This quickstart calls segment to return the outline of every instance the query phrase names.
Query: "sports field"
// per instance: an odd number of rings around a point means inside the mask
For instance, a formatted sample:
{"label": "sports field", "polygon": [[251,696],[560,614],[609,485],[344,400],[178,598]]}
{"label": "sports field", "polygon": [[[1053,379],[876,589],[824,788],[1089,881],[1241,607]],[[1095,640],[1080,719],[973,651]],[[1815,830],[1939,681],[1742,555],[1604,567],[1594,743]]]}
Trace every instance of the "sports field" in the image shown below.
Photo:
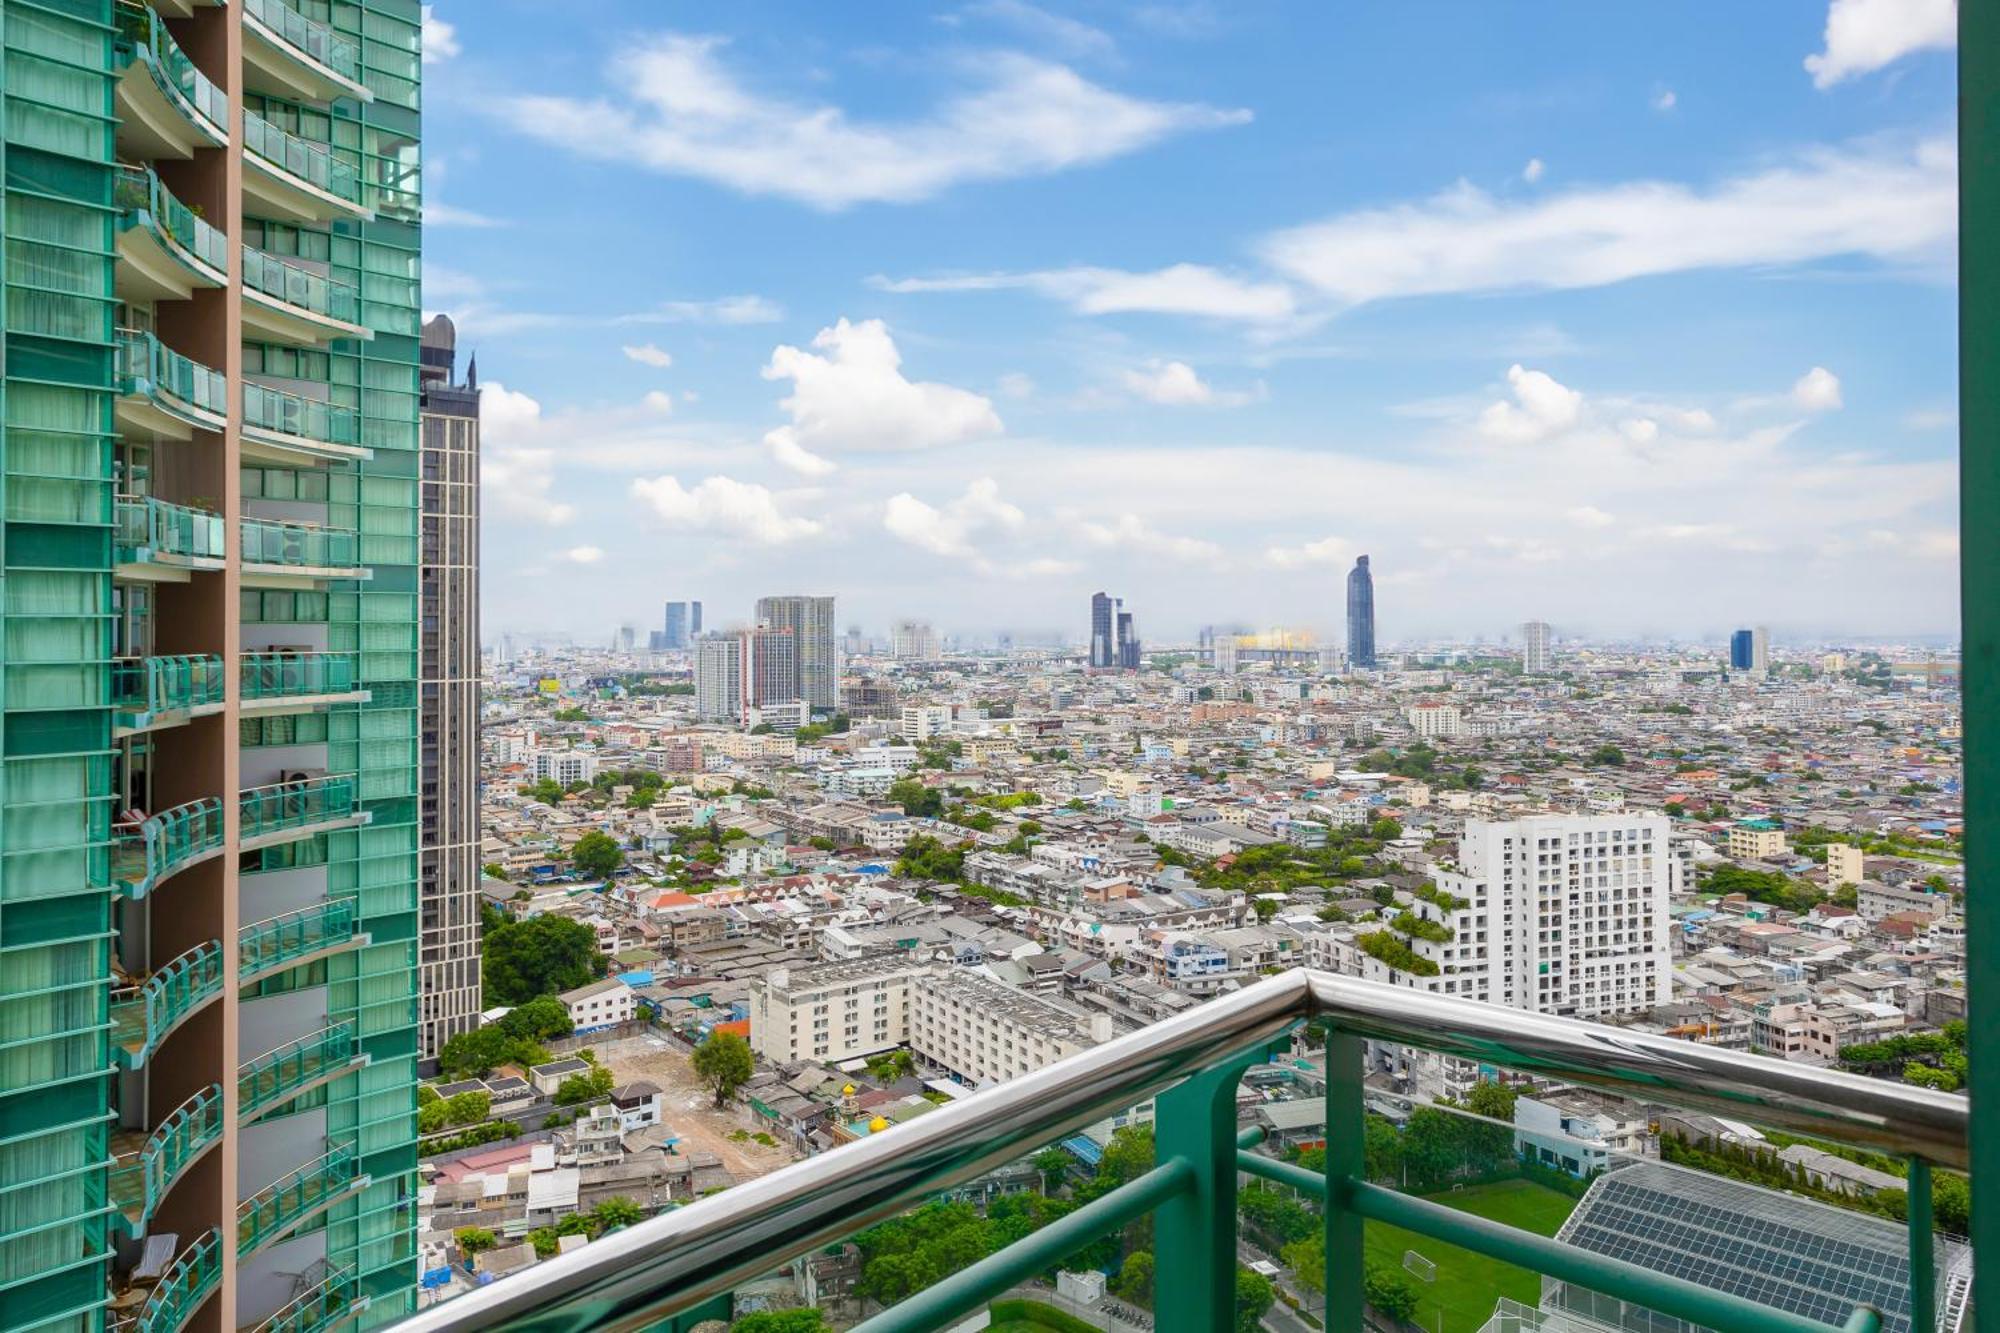
{"label": "sports field", "polygon": [[[1496,1300],[1504,1295],[1532,1306],[1539,1302],[1540,1277],[1533,1272],[1499,1262],[1372,1220],[1364,1225],[1368,1261],[1404,1273],[1421,1299],[1416,1322],[1437,1333],[1474,1333],[1491,1315]],[[1544,1235],[1554,1235],[1577,1203],[1566,1195],[1524,1180],[1508,1180],[1431,1196],[1437,1203]],[[1404,1253],[1411,1249],[1436,1263],[1435,1280],[1426,1282],[1404,1271]]]}

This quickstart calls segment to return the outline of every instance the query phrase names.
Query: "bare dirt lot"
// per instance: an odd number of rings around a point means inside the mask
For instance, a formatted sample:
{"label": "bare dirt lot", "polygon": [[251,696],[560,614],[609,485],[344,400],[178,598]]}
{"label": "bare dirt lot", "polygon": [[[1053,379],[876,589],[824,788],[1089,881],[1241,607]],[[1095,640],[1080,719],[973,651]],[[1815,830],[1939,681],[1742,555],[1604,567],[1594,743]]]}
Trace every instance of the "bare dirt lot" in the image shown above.
{"label": "bare dirt lot", "polygon": [[740,1182],[765,1174],[795,1160],[789,1150],[781,1146],[766,1147],[749,1138],[732,1139],[730,1135],[744,1132],[745,1125],[735,1109],[715,1110],[712,1094],[695,1075],[688,1055],[676,1044],[662,1037],[636,1035],[593,1045],[600,1062],[609,1066],[621,1084],[642,1078],[659,1085],[665,1093],[668,1126],[681,1138],[681,1152],[714,1154]]}

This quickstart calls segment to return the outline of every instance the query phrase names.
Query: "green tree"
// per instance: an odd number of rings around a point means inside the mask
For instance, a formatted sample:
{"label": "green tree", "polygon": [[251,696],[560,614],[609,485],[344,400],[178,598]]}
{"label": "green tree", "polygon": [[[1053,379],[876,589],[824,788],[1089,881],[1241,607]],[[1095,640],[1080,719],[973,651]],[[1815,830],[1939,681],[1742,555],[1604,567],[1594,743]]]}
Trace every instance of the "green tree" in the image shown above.
{"label": "green tree", "polygon": [[1413,1285],[1400,1274],[1379,1265],[1368,1265],[1364,1273],[1364,1300],[1381,1314],[1393,1320],[1406,1323],[1413,1321],[1418,1309],[1419,1299]]}
{"label": "green tree", "polygon": [[1272,898],[1260,896],[1251,900],[1251,906],[1254,913],[1260,922],[1268,921],[1278,913],[1280,906],[1278,902]]}
{"label": "green tree", "polygon": [[448,1123],[454,1126],[461,1126],[485,1121],[491,1111],[491,1095],[481,1091],[468,1091],[457,1094],[437,1104],[443,1109]]}
{"label": "green tree", "polygon": [[452,1079],[481,1078],[502,1064],[532,1065],[546,1062],[547,1052],[535,1043],[509,1036],[497,1026],[486,1026],[451,1037],[439,1051],[440,1069]]}
{"label": "green tree", "polygon": [[754,1071],[754,1058],[746,1040],[733,1032],[715,1030],[694,1051],[692,1062],[695,1072],[713,1090],[715,1106],[725,1106],[740,1087],[749,1080]]}
{"label": "green tree", "polygon": [[1036,1154],[1032,1163],[1041,1175],[1045,1192],[1053,1189],[1064,1179],[1075,1160],[1069,1153],[1059,1148],[1051,1148]]}
{"label": "green tree", "polygon": [[485,863],[482,867],[482,875],[488,878],[503,880],[508,878],[505,867],[498,863]]}
{"label": "green tree", "polygon": [[595,931],[581,922],[564,917],[546,915],[519,922],[510,922],[486,933],[482,951],[485,1002],[489,1004],[523,1004],[536,998],[580,987],[604,974],[606,962],[598,950]]}
{"label": "green tree", "polygon": [[624,864],[625,858],[623,850],[617,841],[601,831],[593,830],[582,835],[570,850],[570,863],[580,873],[589,878],[608,879]]}
{"label": "green tree", "polygon": [[1270,1309],[1276,1298],[1275,1288],[1268,1279],[1246,1267],[1239,1266],[1236,1274],[1235,1333],[1258,1333],[1264,1313]]}
{"label": "green tree", "polygon": [[1122,1298],[1149,1310],[1153,1305],[1155,1270],[1154,1255],[1149,1251],[1137,1249],[1127,1256],[1112,1284],[1114,1290]]}
{"label": "green tree", "polygon": [[454,1232],[454,1238],[463,1253],[470,1256],[492,1249],[497,1243],[497,1239],[492,1231],[477,1227],[464,1227]]}
{"label": "green tree", "polygon": [[809,1307],[801,1309],[756,1312],[730,1324],[730,1333],[831,1333],[832,1328],[818,1309]]}
{"label": "green tree", "polygon": [[543,995],[513,1008],[497,1022],[496,1026],[508,1036],[536,1043],[571,1034],[574,1025],[567,1006],[552,995]]}
{"label": "green tree", "polygon": [[448,1115],[445,1104],[441,1099],[421,1105],[418,1110],[418,1125],[419,1133],[425,1135],[435,1134],[447,1127]]}
{"label": "green tree", "polygon": [[625,1196],[615,1196],[605,1200],[592,1210],[592,1218],[600,1232],[633,1225],[644,1219],[647,1212],[638,1204]]}
{"label": "green tree", "polygon": [[563,799],[564,793],[562,786],[550,778],[545,778],[519,788],[520,793],[532,800],[551,805],[557,804]]}
{"label": "green tree", "polygon": [[553,720],[559,723],[575,723],[586,722],[590,719],[588,712],[580,706],[566,706],[556,709],[553,715]]}
{"label": "green tree", "polygon": [[530,1231],[526,1238],[533,1246],[538,1259],[552,1258],[559,1250],[559,1235],[553,1227],[542,1227]]}
{"label": "green tree", "polygon": [[1501,1082],[1490,1080],[1479,1080],[1467,1096],[1466,1103],[1467,1109],[1478,1115],[1510,1123],[1513,1121],[1517,1090]]}
{"label": "green tree", "polygon": [[609,1068],[597,1067],[584,1074],[565,1077],[560,1082],[552,1099],[555,1105],[567,1107],[596,1101],[609,1095],[615,1084],[615,1077]]}
{"label": "green tree", "polygon": [[1325,1247],[1323,1236],[1316,1236],[1287,1244],[1279,1252],[1279,1259],[1292,1273],[1295,1280],[1302,1286],[1314,1292],[1324,1292],[1324,1269]]}
{"label": "green tree", "polygon": [[1620,748],[1615,745],[1607,743],[1598,746],[1590,755],[1589,762],[1594,766],[1623,767],[1626,762],[1626,757]]}
{"label": "green tree", "polygon": [[926,817],[935,818],[942,815],[944,807],[944,797],[940,791],[912,778],[903,778],[892,784],[887,793],[887,800],[902,807],[906,815],[913,817]]}

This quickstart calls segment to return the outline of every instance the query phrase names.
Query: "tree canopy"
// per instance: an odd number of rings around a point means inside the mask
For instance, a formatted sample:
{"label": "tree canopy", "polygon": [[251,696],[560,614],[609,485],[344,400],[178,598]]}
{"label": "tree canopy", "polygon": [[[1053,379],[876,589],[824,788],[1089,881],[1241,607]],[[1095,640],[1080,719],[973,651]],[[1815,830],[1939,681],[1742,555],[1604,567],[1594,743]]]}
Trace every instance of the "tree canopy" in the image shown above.
{"label": "tree canopy", "polygon": [[580,837],[570,851],[570,863],[579,873],[593,879],[609,879],[625,862],[624,852],[617,840],[598,830],[591,830]]}
{"label": "tree canopy", "polygon": [[540,916],[524,921],[503,923],[487,932],[482,945],[484,996],[486,1004],[524,1004],[532,1000],[580,987],[603,975],[607,964],[598,950],[595,931],[581,922],[558,916]]}
{"label": "tree canopy", "polygon": [[741,1086],[748,1081],[754,1072],[754,1059],[747,1041],[736,1033],[715,1029],[695,1050],[692,1061],[695,1072],[713,1091],[716,1107],[724,1106]]}

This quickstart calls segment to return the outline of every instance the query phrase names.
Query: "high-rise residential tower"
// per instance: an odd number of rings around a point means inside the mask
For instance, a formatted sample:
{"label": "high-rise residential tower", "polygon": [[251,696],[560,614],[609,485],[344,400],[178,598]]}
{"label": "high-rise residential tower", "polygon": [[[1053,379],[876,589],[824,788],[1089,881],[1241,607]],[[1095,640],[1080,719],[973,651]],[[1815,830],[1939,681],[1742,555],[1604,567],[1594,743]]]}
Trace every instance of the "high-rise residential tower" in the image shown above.
{"label": "high-rise residential tower", "polygon": [[694,638],[700,636],[703,632],[703,617],[702,602],[698,600],[689,602],[688,623],[687,631],[690,644]]}
{"label": "high-rise residential tower", "polygon": [[1553,659],[1552,652],[1552,631],[1548,622],[1530,621],[1522,624],[1521,628],[1523,651],[1522,656],[1524,672],[1528,674],[1546,674],[1551,668]]}
{"label": "high-rise residential tower", "polygon": [[763,627],[702,636],[695,643],[696,714],[704,720],[746,723],[752,710],[775,704],[791,703],[801,698],[795,636],[786,630]]}
{"label": "high-rise residential tower", "polygon": [[914,661],[935,661],[940,655],[938,638],[934,628],[929,622],[917,620],[898,620],[892,626],[892,654],[897,660]]}
{"label": "high-rise residential tower", "polygon": [[455,373],[455,328],[445,315],[426,321],[421,337],[421,623],[419,676],[420,812],[419,893],[422,979],[420,1048],[425,1059],[435,1059],[445,1040],[476,1027],[482,1007],[478,928],[479,856],[479,397],[476,365],[468,365],[462,384]]}
{"label": "high-rise residential tower", "polygon": [[420,225],[418,0],[155,0],[0,0],[4,72],[4,512],[0,755],[0,1190],[0,1327],[15,1333],[91,1333],[112,1304],[139,1329],[312,1328],[338,1311],[371,1328],[415,1307],[416,1077],[419,1043]]}
{"label": "high-rise residential tower", "polygon": [[838,704],[839,662],[834,625],[834,597],[789,595],[759,598],[754,612],[760,625],[791,632],[795,642],[799,690],[786,698],[803,698],[813,709],[831,712]]}
{"label": "high-rise residential tower", "polygon": [[1347,656],[1351,669],[1372,669],[1377,665],[1373,585],[1369,557],[1361,554],[1349,576],[1347,584]]}
{"label": "high-rise residential tower", "polygon": [[1137,670],[1141,663],[1141,644],[1136,632],[1133,613],[1119,611],[1116,620],[1116,665],[1124,669]]}

